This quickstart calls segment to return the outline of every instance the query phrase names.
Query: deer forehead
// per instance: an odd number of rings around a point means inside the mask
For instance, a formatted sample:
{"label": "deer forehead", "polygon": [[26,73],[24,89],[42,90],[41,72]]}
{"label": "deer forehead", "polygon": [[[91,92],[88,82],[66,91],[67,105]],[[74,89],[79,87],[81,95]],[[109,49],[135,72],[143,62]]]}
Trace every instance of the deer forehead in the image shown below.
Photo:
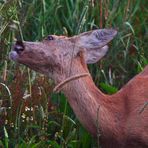
{"label": "deer forehead", "polygon": [[70,53],[69,54],[73,52],[74,50],[78,50],[76,49],[81,47],[79,47],[75,44],[69,41],[67,37],[63,36],[56,36],[56,39],[52,41],[45,41],[41,42],[42,46],[42,49],[47,51],[48,52],[52,52],[52,51],[57,54],[64,54],[68,53],[66,54]]}

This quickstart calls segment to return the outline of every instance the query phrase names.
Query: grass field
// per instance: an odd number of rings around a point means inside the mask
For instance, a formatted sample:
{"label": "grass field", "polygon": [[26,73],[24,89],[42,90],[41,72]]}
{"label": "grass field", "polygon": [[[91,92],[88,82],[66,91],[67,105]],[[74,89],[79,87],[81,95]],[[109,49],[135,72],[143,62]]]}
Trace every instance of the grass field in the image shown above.
{"label": "grass field", "polygon": [[11,147],[20,148],[40,148],[44,147],[59,148],[93,148],[97,147],[97,143],[85,129],[81,125],[78,121],[66,100],[65,96],[61,93],[57,94],[52,93],[53,86],[54,82],[46,77],[35,72],[23,66],[10,61],[8,56],[13,42],[17,39],[32,41],[38,41],[49,34],[53,34],[71,36],[86,31],[98,28],[114,28],[118,29],[118,35],[110,44],[110,49],[107,55],[99,62],[93,65],[89,65],[89,69],[96,84],[103,92],[110,94],[114,93],[118,90],[129,80],[143,69],[148,63],[148,52],[147,48],[148,36],[148,4],[146,0],[0,0],[0,126],[0,147],[5,148]]}

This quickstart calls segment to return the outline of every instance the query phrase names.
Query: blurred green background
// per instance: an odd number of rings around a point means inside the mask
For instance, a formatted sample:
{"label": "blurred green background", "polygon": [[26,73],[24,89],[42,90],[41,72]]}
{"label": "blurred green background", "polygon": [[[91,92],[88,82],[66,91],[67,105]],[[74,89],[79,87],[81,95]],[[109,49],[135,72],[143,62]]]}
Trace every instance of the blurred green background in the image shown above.
{"label": "blurred green background", "polygon": [[10,147],[21,148],[40,148],[44,147],[59,148],[93,148],[98,147],[96,141],[81,125],[78,121],[66,100],[65,96],[61,93],[57,94],[53,94],[52,91],[54,84],[52,80],[29,69],[22,65],[17,64],[9,60],[9,54],[12,45],[16,38],[19,39],[31,41],[37,41],[50,34],[71,36],[83,32],[99,28],[114,28],[118,29],[118,34],[114,40],[109,44],[110,49],[107,55],[99,62],[93,65],[89,65],[89,69],[96,84],[103,92],[110,94],[114,93],[118,90],[129,80],[135,75],[141,71],[148,62],[147,41],[148,43],[148,4],[147,0],[0,0],[0,126],[0,147],[6,148]]}

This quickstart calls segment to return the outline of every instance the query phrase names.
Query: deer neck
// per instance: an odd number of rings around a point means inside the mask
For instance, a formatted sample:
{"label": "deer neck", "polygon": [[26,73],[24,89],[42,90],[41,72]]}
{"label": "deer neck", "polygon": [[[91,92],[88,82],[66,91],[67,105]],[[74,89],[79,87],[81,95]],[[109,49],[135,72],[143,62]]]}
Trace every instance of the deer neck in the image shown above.
{"label": "deer neck", "polygon": [[[91,77],[92,76],[88,76],[73,80],[67,83],[63,86],[62,90],[67,98],[69,103],[76,115],[79,119],[82,124],[94,135],[96,136],[97,124],[97,116],[99,109],[100,106],[104,106],[106,102],[106,96],[99,90],[98,90],[93,81]],[[71,70],[70,74],[69,76],[69,71],[66,72],[66,74],[61,74],[66,76],[59,76],[57,82],[61,81],[61,79],[65,79],[68,77],[73,76],[77,74],[87,73],[88,71],[87,67],[81,63],[77,62],[79,61],[74,61]],[[59,79],[60,77],[60,81]]]}

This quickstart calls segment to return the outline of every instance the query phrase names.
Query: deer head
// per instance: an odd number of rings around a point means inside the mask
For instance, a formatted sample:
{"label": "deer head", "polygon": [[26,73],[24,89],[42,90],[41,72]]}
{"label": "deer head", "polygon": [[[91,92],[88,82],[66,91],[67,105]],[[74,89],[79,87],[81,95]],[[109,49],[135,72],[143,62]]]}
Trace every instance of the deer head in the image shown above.
{"label": "deer head", "polygon": [[50,35],[45,39],[39,42],[27,42],[17,41],[13,48],[13,51],[11,51],[10,56],[11,59],[18,62],[28,66],[29,67],[34,70],[47,75],[51,78],[54,79],[55,76],[62,71],[63,72],[67,71],[67,68],[69,68],[69,65],[73,59],[77,59],[81,54],[81,62],[89,64],[94,63],[98,61],[106,54],[108,50],[108,46],[106,44],[112,40],[117,33],[117,31],[113,29],[101,29],[99,30],[89,31],[73,37],[66,37],[62,36]]}

